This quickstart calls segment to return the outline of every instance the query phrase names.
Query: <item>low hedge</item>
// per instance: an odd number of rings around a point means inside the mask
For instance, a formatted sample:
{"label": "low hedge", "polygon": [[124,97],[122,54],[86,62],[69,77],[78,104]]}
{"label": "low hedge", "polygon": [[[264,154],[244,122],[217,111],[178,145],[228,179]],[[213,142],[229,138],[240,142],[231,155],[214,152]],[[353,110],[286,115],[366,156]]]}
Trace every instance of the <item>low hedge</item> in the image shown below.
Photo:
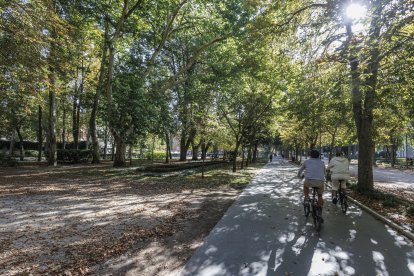
{"label": "low hedge", "polygon": [[156,172],[171,172],[184,170],[188,169],[192,169],[199,168],[203,166],[208,166],[220,164],[225,164],[229,162],[225,161],[205,161],[204,164],[200,161],[196,161],[198,162],[190,162],[180,163],[176,162],[169,164],[163,164],[151,165],[143,167],[138,168],[137,171]]}
{"label": "low hedge", "polygon": [[92,158],[92,151],[90,150],[82,150],[70,149],[66,149],[64,150],[57,150],[57,158],[58,162],[71,163],[77,163],[88,162],[89,159]]}
{"label": "low hedge", "polygon": [[154,153],[150,152],[147,152],[146,155],[147,160],[152,160],[152,158],[155,160],[161,160],[166,158],[166,153],[164,152],[155,151]]}

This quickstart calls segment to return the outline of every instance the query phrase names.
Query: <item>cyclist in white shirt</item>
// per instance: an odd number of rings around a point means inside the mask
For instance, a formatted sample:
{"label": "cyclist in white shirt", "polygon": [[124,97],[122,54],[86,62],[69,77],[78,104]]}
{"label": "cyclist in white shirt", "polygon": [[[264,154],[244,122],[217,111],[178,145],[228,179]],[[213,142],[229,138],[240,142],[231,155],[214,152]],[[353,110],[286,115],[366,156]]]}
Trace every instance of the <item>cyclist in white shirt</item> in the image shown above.
{"label": "cyclist in white shirt", "polygon": [[339,188],[340,184],[341,185],[341,189],[345,192],[346,184],[347,180],[350,178],[349,167],[349,162],[347,158],[343,156],[342,152],[336,152],[336,157],[332,158],[332,159],[329,163],[327,169],[331,171],[332,193],[332,203],[335,204],[337,203],[337,192]]}

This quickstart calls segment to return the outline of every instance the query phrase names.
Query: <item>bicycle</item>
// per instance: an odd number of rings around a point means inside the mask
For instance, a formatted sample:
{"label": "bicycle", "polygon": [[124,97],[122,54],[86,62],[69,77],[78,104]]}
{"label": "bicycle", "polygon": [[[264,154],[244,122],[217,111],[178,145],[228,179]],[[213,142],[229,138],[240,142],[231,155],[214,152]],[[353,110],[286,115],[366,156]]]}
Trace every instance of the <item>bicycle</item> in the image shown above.
{"label": "bicycle", "polygon": [[319,206],[317,206],[318,199],[317,198],[317,190],[320,189],[316,187],[312,187],[312,197],[309,202],[305,203],[304,204],[304,208],[305,216],[308,217],[310,213],[312,213],[313,223],[315,228],[317,232],[319,232],[321,228],[321,226],[324,221],[322,217],[322,208]]}
{"label": "bicycle", "polygon": [[[343,213],[346,213],[347,209],[348,209],[347,196],[345,189],[346,187],[346,183],[345,181],[341,181],[339,186],[338,193],[338,198],[341,205],[341,209]],[[342,186],[343,182],[345,186],[344,190],[342,190]]]}

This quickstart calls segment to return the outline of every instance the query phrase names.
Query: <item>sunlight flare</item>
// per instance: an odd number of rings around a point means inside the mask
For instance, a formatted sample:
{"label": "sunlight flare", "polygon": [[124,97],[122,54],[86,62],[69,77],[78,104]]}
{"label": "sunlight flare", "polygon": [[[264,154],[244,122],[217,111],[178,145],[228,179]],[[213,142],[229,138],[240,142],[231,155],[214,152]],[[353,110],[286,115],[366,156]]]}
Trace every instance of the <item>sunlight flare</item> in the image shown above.
{"label": "sunlight flare", "polygon": [[351,3],[346,9],[346,16],[351,19],[353,20],[357,20],[361,19],[366,16],[367,11],[366,7],[360,4],[356,3]]}

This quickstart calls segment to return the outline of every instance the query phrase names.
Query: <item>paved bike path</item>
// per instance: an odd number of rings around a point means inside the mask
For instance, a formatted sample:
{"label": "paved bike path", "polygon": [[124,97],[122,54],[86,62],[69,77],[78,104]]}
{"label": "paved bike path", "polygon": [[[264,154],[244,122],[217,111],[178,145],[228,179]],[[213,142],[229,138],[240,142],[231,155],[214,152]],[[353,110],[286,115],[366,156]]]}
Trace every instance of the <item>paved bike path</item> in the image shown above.
{"label": "paved bike path", "polygon": [[302,184],[296,177],[298,167],[277,158],[273,163],[266,165],[256,176],[207,237],[204,242],[187,263],[180,275],[200,275],[204,276],[223,275],[378,275],[414,275],[414,248],[412,242],[352,204],[345,216],[341,211],[340,207],[331,205],[329,193],[325,193],[325,207],[323,213],[325,220],[320,234],[316,233],[310,218],[306,219],[303,214],[302,199]]}

